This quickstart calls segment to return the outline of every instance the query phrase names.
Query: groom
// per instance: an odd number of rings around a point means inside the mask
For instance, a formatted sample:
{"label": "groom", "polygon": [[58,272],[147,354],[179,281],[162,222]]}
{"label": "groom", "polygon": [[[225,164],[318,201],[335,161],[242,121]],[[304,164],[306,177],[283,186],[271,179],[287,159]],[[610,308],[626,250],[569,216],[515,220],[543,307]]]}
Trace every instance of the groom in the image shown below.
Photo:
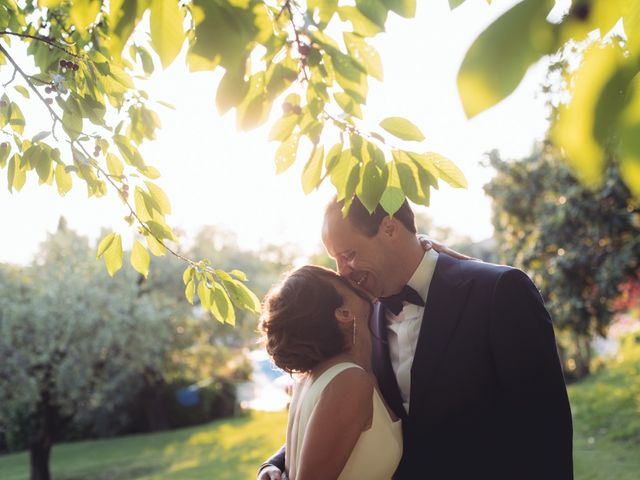
{"label": "groom", "polygon": [[[406,202],[392,218],[379,206],[371,216],[356,197],[345,219],[341,212],[342,202],[332,201],[326,209],[323,228],[323,241],[330,256],[335,259],[339,273],[379,300],[375,305],[371,321],[374,371],[384,398],[403,422],[404,454],[394,478],[402,480],[422,479],[559,480],[572,479],[572,426],[570,409],[550,318],[537,289],[524,273],[510,267],[461,260],[430,250],[425,253],[417,237],[413,213]],[[258,479],[276,479],[284,464],[284,449],[262,466]]]}

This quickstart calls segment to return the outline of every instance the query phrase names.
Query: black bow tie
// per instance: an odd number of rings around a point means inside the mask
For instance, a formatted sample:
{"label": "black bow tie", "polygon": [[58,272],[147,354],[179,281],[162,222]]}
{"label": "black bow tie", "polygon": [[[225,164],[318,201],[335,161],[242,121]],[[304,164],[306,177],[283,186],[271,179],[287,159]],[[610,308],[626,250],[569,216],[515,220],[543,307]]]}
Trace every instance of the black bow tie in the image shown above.
{"label": "black bow tie", "polygon": [[412,287],[405,285],[405,287],[397,294],[386,297],[381,297],[379,300],[381,304],[392,312],[396,316],[403,310],[403,302],[408,302],[420,306],[424,306],[424,302],[421,297]]}

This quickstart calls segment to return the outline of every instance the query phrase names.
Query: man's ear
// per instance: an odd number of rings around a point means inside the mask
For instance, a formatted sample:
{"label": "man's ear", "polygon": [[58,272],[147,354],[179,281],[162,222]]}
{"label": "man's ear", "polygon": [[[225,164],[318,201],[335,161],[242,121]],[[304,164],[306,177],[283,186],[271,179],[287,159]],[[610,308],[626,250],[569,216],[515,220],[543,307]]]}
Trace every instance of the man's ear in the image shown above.
{"label": "man's ear", "polygon": [[350,310],[342,306],[335,309],[335,317],[338,322],[345,323],[351,322],[353,320],[353,316],[350,311]]}

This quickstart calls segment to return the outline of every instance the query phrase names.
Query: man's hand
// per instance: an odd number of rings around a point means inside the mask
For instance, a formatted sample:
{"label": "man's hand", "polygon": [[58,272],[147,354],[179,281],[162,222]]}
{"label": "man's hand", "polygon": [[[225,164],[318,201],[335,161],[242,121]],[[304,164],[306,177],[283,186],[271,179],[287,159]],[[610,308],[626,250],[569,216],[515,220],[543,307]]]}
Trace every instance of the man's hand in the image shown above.
{"label": "man's hand", "polygon": [[287,476],[283,476],[281,471],[276,467],[272,465],[266,465],[258,472],[257,480],[285,480]]}
{"label": "man's hand", "polygon": [[424,250],[427,251],[433,249],[439,253],[444,253],[454,258],[462,260],[479,260],[451,249],[440,243],[421,234],[418,234],[417,236]]}

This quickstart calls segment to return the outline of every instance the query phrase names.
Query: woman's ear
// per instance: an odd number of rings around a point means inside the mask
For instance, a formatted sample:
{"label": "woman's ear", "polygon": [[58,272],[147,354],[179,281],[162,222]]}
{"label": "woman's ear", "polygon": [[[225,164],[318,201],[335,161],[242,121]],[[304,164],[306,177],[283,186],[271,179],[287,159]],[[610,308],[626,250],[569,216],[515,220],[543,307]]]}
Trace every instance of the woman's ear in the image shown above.
{"label": "woman's ear", "polygon": [[342,323],[347,323],[352,321],[353,320],[353,316],[350,311],[350,310],[342,306],[335,309],[335,316],[336,320]]}

